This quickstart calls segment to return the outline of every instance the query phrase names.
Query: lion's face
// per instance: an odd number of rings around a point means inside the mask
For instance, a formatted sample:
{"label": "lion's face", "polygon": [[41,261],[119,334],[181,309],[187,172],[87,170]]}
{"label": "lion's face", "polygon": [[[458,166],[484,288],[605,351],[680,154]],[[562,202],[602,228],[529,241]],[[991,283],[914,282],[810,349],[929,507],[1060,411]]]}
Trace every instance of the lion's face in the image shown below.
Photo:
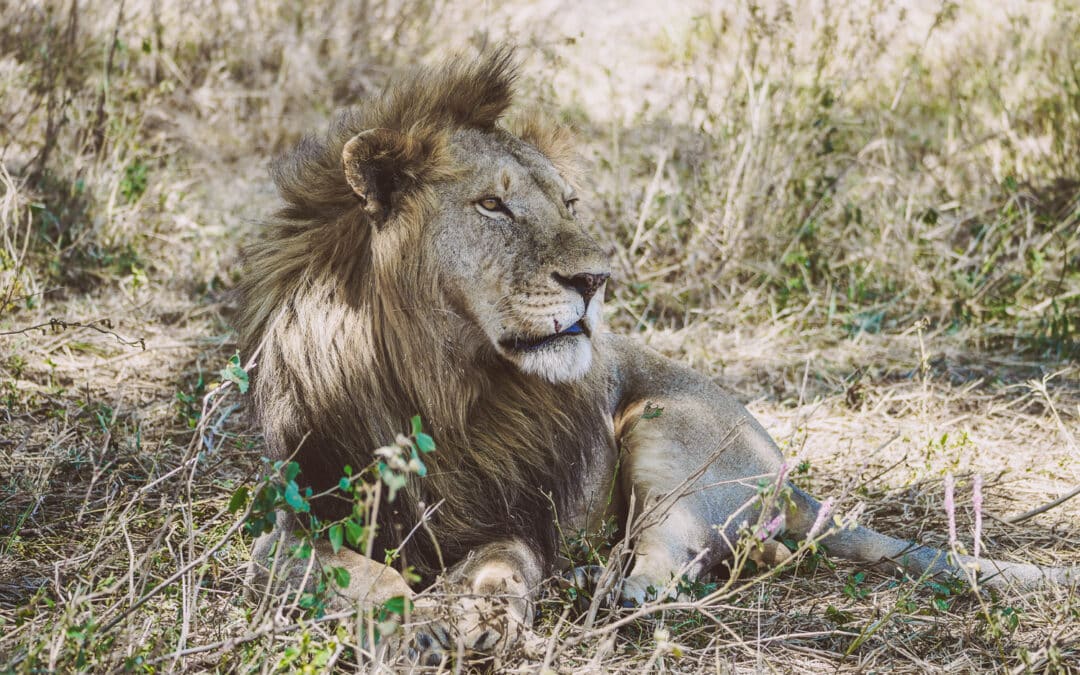
{"label": "lion's face", "polygon": [[584,375],[592,364],[593,335],[600,327],[604,285],[609,273],[605,255],[575,217],[575,194],[545,155],[508,133],[465,130],[454,133],[449,148],[460,171],[437,188],[440,206],[426,233],[447,303],[474,330],[472,336],[526,373],[554,382],[571,381]]}

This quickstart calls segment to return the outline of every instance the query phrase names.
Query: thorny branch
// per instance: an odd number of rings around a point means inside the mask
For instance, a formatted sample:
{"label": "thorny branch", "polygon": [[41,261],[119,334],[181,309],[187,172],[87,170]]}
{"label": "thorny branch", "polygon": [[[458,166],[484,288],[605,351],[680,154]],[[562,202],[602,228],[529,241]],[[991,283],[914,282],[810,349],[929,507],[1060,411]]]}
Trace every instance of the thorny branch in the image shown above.
{"label": "thorny branch", "polygon": [[71,321],[56,318],[52,318],[47,322],[9,331],[0,331],[0,336],[5,336],[25,334],[39,329],[44,336],[50,331],[56,333],[75,328],[86,328],[103,334],[113,336],[121,345],[133,347],[137,346],[142,350],[146,349],[145,338],[129,339],[112,330],[112,321],[107,318],[96,321],[85,322]]}

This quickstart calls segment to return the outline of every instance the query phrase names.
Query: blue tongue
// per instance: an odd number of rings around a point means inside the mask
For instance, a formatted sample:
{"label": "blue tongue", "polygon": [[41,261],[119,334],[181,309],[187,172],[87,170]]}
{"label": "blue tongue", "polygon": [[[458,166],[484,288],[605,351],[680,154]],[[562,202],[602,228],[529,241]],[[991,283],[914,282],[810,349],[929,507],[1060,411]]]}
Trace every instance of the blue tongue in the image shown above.
{"label": "blue tongue", "polygon": [[579,321],[562,332],[563,335],[574,335],[579,334],[583,332],[583,328],[581,326]]}

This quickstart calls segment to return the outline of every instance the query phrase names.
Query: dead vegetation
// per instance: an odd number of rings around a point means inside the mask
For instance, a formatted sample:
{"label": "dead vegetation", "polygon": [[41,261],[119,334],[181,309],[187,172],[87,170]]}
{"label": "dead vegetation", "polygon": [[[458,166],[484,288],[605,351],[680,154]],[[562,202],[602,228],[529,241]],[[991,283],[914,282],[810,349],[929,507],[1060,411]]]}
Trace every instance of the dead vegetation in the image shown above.
{"label": "dead vegetation", "polygon": [[[520,99],[576,126],[589,167],[584,193],[599,236],[613,244],[617,270],[608,321],[735,389],[789,453],[795,481],[878,529],[948,546],[944,480],[954,475],[959,543],[972,548],[974,476],[983,479],[982,548],[994,556],[1050,564],[1080,564],[1080,498],[1013,524],[1007,521],[1080,486],[1080,75],[1080,13],[1068,2],[690,3],[656,9],[649,3],[495,3],[484,10],[432,0],[220,3],[155,0],[87,2],[0,2],[0,631],[0,668],[15,671],[276,671],[370,668],[364,621],[243,598],[243,570],[250,543],[232,495],[262,483],[261,440],[246,418],[228,320],[237,248],[275,199],[265,169],[269,157],[340,106],[373,92],[399,68],[510,35],[526,61]],[[1080,669],[1080,607],[1075,588],[996,595],[876,575],[808,550],[788,569],[691,585],[685,603],[632,610],[593,608],[552,584],[531,647],[501,656],[497,668],[522,672],[671,671],[1071,672]],[[605,563],[612,550],[575,538],[579,553]]]}

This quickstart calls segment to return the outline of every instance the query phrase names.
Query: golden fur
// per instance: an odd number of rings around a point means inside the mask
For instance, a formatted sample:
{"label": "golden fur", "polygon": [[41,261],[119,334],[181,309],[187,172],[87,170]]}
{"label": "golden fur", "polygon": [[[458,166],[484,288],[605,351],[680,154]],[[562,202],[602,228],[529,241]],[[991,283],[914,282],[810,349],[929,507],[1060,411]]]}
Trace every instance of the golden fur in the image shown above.
{"label": "golden fur", "polygon": [[[413,483],[382,514],[376,552],[395,547],[426,505],[445,500],[430,524],[448,566],[481,544],[518,535],[550,562],[556,551],[555,529],[534,527],[539,518],[552,523],[551,504],[560,510],[579,496],[586,448],[612,443],[595,377],[557,386],[526,376],[501,360],[446,349],[438,314],[447,311],[440,296],[438,275],[420,235],[440,195],[435,185],[453,178],[455,169],[445,148],[450,134],[461,128],[492,131],[510,103],[514,71],[505,49],[470,63],[455,61],[437,71],[425,70],[391,84],[381,98],[338,114],[326,135],[308,137],[274,165],[273,175],[286,204],[263,228],[262,238],[247,249],[240,315],[236,322],[245,356],[261,348],[253,378],[254,398],[273,458],[297,457],[304,480],[318,491],[336,484],[344,465],[367,466],[373,450],[407,428],[410,416],[420,414],[439,445],[427,459],[430,475]],[[390,218],[385,224],[354,191],[342,170],[343,147],[356,135],[371,128],[406,132],[415,142],[393,149],[397,189]],[[531,119],[520,126],[524,138],[568,169],[573,150],[564,132]],[[429,537],[413,536],[402,558],[428,578],[439,571],[439,561]],[[340,517],[338,502],[325,500],[315,506],[320,517]]]}

